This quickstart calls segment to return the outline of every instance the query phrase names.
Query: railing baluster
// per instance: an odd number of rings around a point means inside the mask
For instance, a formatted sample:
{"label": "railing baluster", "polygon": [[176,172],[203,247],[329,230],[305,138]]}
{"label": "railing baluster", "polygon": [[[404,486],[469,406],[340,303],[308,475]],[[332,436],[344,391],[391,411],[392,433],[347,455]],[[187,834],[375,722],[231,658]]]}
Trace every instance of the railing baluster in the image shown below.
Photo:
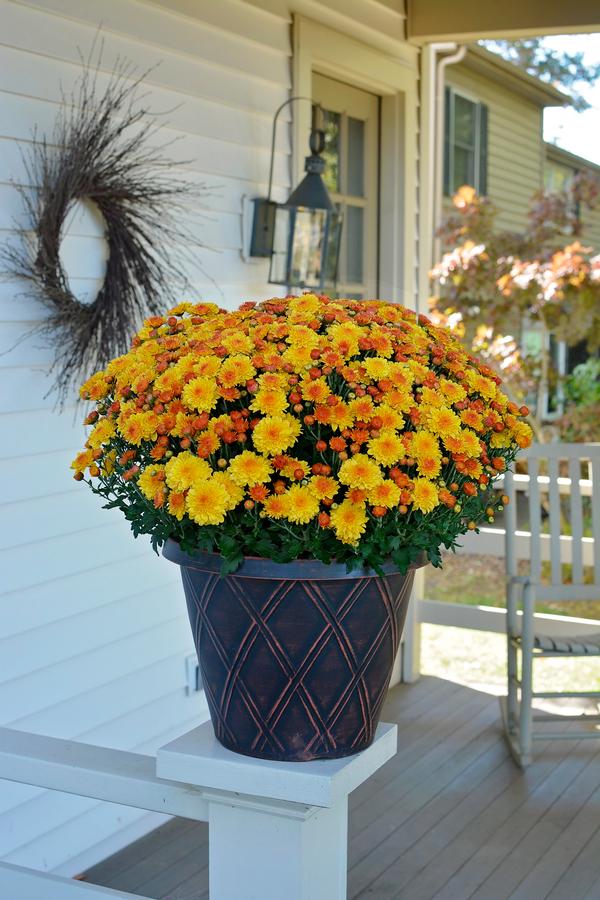
{"label": "railing baluster", "polygon": [[549,531],[551,539],[551,581],[553,585],[559,585],[563,583],[560,547],[560,537],[562,530],[560,499],[558,486],[559,468],[559,459],[553,456],[548,459],[548,470],[549,482],[548,486],[549,504]]}
{"label": "railing baluster", "polygon": [[572,540],[571,556],[572,580],[574,584],[583,584],[582,540],[583,534],[582,499],[580,484],[581,476],[581,460],[571,455],[569,460],[570,492],[570,512]]}

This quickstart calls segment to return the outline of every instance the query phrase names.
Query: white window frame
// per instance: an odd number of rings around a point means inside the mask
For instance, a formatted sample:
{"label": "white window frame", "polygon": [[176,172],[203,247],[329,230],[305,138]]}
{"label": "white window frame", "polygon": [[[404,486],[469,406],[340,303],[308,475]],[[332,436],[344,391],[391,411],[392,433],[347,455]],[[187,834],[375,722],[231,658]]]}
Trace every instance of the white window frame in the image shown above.
{"label": "white window frame", "polygon": [[453,183],[454,155],[454,113],[455,99],[457,95],[475,106],[475,130],[474,159],[474,188],[479,194],[481,187],[481,174],[480,170],[481,154],[481,113],[482,101],[473,95],[460,89],[455,88],[451,83],[447,85],[451,102],[449,112],[449,130],[450,138],[448,145],[449,157],[447,161],[449,178],[449,192],[445,196],[452,196],[462,185]]}

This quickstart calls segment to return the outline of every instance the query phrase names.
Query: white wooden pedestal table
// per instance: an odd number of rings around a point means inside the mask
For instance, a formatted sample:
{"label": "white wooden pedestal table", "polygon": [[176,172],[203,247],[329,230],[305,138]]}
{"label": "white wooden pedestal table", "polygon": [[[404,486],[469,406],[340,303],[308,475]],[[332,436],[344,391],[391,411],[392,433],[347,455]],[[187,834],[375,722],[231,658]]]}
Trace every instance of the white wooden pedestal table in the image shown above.
{"label": "white wooden pedestal table", "polygon": [[212,723],[208,722],[160,749],[157,754],[157,777],[199,787],[208,804],[210,900],[344,900],[346,896],[348,795],[396,753],[397,725],[379,724],[373,745],[361,753],[340,759],[297,763],[262,761],[234,753],[221,746],[213,735]]}

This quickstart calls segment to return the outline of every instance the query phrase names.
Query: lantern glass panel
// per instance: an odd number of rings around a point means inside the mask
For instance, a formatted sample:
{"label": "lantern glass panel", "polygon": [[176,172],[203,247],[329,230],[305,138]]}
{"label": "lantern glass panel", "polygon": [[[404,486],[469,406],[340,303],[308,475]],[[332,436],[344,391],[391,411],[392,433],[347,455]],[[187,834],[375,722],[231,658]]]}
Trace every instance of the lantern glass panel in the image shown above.
{"label": "lantern glass panel", "polygon": [[296,210],[291,248],[290,285],[320,287],[322,276],[323,252],[325,248],[325,243],[327,219],[327,211],[318,209],[304,209],[300,208]]}
{"label": "lantern glass panel", "polygon": [[279,284],[288,285],[290,238],[294,210],[283,205],[276,208],[269,282]]}

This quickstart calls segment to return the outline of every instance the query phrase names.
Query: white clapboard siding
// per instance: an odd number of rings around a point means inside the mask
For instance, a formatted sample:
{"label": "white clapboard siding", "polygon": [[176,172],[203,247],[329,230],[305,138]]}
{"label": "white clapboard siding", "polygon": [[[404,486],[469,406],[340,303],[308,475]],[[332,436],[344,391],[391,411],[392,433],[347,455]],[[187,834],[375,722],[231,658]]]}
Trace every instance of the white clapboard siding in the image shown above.
{"label": "white clapboard siding", "polygon": [[[73,481],[68,465],[85,440],[81,423],[86,411],[71,399],[60,415],[48,390],[53,353],[42,337],[28,332],[47,315],[41,303],[23,296],[18,282],[0,279],[0,516],[0,724],[151,754],[158,746],[207,717],[202,694],[187,695],[185,659],[193,650],[178,568],[152,553],[147,536],[133,541],[128,524],[115,512],[102,511],[101,500]],[[24,172],[22,154],[30,148],[34,128],[51,136],[62,93],[68,96],[80,72],[80,54],[88,55],[101,25],[102,57],[97,84],[101,91],[118,56],[146,71],[147,103],[160,116],[161,130],[151,138],[157,147],[176,139],[167,152],[171,159],[184,161],[180,172],[190,183],[207,189],[189,202],[181,218],[197,240],[211,249],[189,248],[186,272],[196,296],[228,306],[277,292],[267,284],[266,261],[242,261],[242,199],[267,193],[272,115],[289,94],[291,85],[290,12],[269,12],[241,0],[179,0],[165,4],[132,0],[38,0],[34,2],[0,0],[0,242],[18,240],[27,223],[16,184],[35,190]],[[17,864],[74,875],[160,822],[160,816],[2,781],[0,785],[0,857]],[[106,253],[100,218],[84,206],[71,214],[61,252],[75,295],[94,298],[103,277]],[[284,197],[290,182],[290,113],[286,110],[278,133],[274,174],[275,195]]]}

